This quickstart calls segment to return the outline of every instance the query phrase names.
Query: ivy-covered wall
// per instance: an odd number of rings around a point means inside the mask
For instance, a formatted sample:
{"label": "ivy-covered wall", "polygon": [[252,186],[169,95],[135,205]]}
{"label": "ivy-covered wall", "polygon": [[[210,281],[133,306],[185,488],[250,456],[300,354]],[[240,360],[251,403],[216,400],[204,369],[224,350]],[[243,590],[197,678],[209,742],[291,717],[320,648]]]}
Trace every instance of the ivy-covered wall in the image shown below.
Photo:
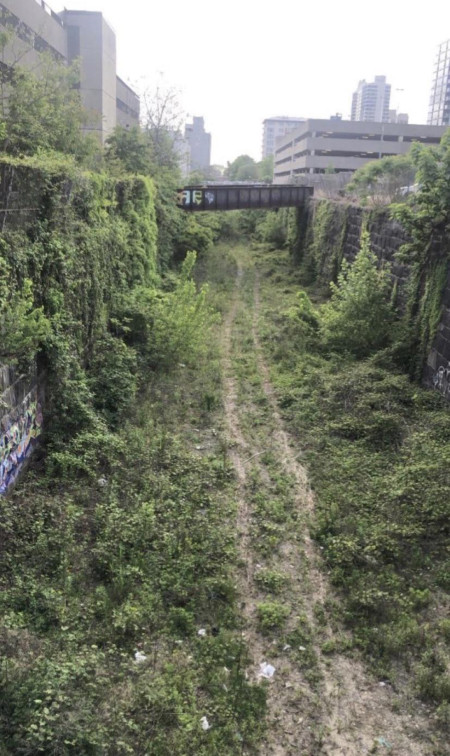
{"label": "ivy-covered wall", "polygon": [[[82,170],[69,158],[32,157],[26,160],[0,158],[0,362],[2,376],[0,414],[0,493],[4,493],[15,479],[41,430],[43,411],[48,437],[59,440],[91,424],[95,414],[95,380],[91,370],[108,354],[110,359],[126,363],[132,373],[134,353],[114,332],[114,315],[136,288],[154,285],[157,279],[157,232],[154,203],[154,189],[151,180],[141,176],[118,178]],[[46,400],[43,408],[43,379],[37,380],[37,374],[45,376]]]}
{"label": "ivy-covered wall", "polygon": [[369,209],[343,202],[324,199],[311,201],[306,216],[298,219],[300,243],[292,246],[295,258],[302,267],[307,282],[315,281],[324,288],[336,280],[343,258],[352,263],[360,248],[361,230],[366,227],[370,235],[371,248],[382,265],[389,264],[392,280],[392,297],[398,313],[405,321],[405,327],[414,330],[411,339],[412,349],[409,362],[409,372],[413,378],[422,380],[425,385],[438,390],[450,400],[450,295],[449,238],[441,232],[430,239],[420,265],[407,263],[402,255],[402,248],[411,242],[408,233],[398,220],[394,218],[389,207]]}
{"label": "ivy-covered wall", "polygon": [[393,282],[398,289],[398,304],[401,310],[406,301],[406,286],[408,278],[408,267],[395,258],[396,253],[408,240],[407,234],[398,222],[391,218],[388,209],[369,210],[355,205],[329,200],[313,200],[309,204],[305,239],[299,260],[315,281],[326,287],[330,281],[336,281],[343,258],[352,263],[360,248],[361,230],[366,227],[369,231],[371,248],[382,264],[390,263]]}

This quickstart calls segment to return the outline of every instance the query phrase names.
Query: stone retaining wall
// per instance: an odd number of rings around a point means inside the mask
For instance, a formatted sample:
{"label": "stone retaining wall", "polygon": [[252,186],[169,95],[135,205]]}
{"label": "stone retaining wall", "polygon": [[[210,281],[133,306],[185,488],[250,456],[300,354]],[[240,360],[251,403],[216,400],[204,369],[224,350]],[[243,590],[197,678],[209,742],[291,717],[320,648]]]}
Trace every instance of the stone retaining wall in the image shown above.
{"label": "stone retaining wall", "polygon": [[[308,249],[314,248],[314,234],[319,232],[315,225],[315,217],[319,203],[327,202],[329,210],[327,224],[329,231],[327,239],[326,228],[321,230],[321,241],[324,255],[336,254],[337,259],[353,262],[360,248],[361,228],[366,223],[370,236],[371,248],[382,265],[389,262],[393,283],[396,287],[396,309],[401,314],[405,312],[408,296],[409,267],[396,259],[396,254],[404,244],[409,241],[407,233],[398,221],[391,218],[388,207],[370,211],[364,208],[331,200],[311,200],[306,229],[304,254],[308,254]],[[424,385],[439,391],[450,401],[450,265],[448,262],[447,279],[442,295],[442,310],[441,317],[423,372],[422,378]],[[433,247],[431,251],[436,259],[448,259],[449,247],[449,239],[441,239],[433,241]],[[322,259],[315,263],[320,277],[323,271],[326,277],[331,267]],[[342,233],[338,239],[336,224],[337,220]],[[341,246],[339,250],[331,252],[337,245]]]}

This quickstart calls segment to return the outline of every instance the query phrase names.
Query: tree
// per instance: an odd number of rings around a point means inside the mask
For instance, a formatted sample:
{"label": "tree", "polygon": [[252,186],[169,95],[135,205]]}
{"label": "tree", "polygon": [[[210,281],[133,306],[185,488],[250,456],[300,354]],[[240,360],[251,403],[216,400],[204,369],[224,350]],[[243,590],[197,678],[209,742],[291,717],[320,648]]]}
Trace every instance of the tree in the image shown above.
{"label": "tree", "polygon": [[412,242],[404,247],[403,251],[409,262],[425,257],[432,244],[432,240],[444,235],[448,235],[450,227],[450,128],[442,137],[439,147],[435,148],[426,148],[416,143],[412,145],[410,153],[410,161],[414,167],[415,175],[419,190],[414,196],[412,203],[394,206],[394,216],[405,226],[412,238]]}
{"label": "tree", "polygon": [[232,163],[228,163],[223,175],[233,181],[258,181],[271,182],[273,179],[273,156],[268,156],[258,163],[248,155],[244,154],[237,157]]}
{"label": "tree", "polygon": [[140,131],[139,127],[133,127],[128,130],[118,125],[106,141],[105,159],[111,168],[117,162],[120,169],[135,174],[151,175],[153,167],[152,159],[153,155],[150,141],[147,134]]}
{"label": "tree", "polygon": [[270,184],[273,180],[273,174],[274,160],[273,155],[268,155],[259,162],[258,165],[259,176],[260,180]]}
{"label": "tree", "polygon": [[417,193],[411,194],[409,201],[392,206],[392,213],[407,231],[410,241],[401,248],[398,257],[410,266],[409,294],[405,319],[407,338],[405,352],[408,356],[409,373],[417,379],[421,376],[424,364],[436,334],[442,311],[442,294],[446,282],[448,262],[448,243],[446,248],[445,242],[450,236],[450,129],[447,129],[438,148],[427,148],[414,143],[409,154],[416,171]]}
{"label": "tree", "polygon": [[[356,171],[346,189],[347,193],[361,199],[368,199],[374,204],[388,204],[397,198],[401,197],[401,188],[414,183],[416,169],[412,155],[407,155],[387,157],[369,162]],[[418,145],[419,150],[424,149]]]}
{"label": "tree", "polygon": [[336,284],[331,283],[332,294],[330,301],[323,306],[320,329],[324,344],[332,350],[350,352],[359,357],[363,357],[388,344],[393,315],[389,302],[390,280],[389,270],[377,269],[377,259],[370,249],[370,239],[368,231],[363,231],[361,238],[361,248],[352,265],[344,261]]}
{"label": "tree", "polygon": [[90,139],[82,134],[82,127],[88,121],[88,117],[82,106],[79,90],[75,88],[79,78],[78,68],[74,65],[68,67],[55,61],[51,56],[42,53],[38,75],[19,66],[0,69],[1,82],[0,119],[4,124],[5,131],[2,147],[3,151],[15,155],[33,155],[39,150],[52,150],[72,154],[83,160],[89,160],[101,149],[94,139]]}
{"label": "tree", "polygon": [[171,87],[167,88],[158,85],[155,89],[146,91],[143,96],[144,109],[143,118],[143,127],[151,146],[154,163],[161,168],[178,169],[179,157],[176,150],[176,144],[181,138],[181,133],[183,118],[183,113],[179,101],[179,94],[177,90]]}
{"label": "tree", "polygon": [[258,171],[256,163],[249,155],[244,154],[237,157],[232,163],[228,163],[223,175],[232,181],[256,180],[258,177]]}

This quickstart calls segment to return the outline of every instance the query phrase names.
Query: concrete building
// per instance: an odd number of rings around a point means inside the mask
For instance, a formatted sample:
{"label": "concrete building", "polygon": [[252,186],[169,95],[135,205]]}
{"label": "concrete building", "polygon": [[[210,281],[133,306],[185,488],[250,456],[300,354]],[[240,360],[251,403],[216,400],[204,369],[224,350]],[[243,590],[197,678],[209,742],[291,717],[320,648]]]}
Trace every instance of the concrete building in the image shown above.
{"label": "concrete building", "polygon": [[385,76],[376,76],[374,82],[368,83],[364,80],[360,81],[357,89],[352,98],[351,121],[389,122],[389,109],[391,86],[387,84]]}
{"label": "concrete building", "polygon": [[409,118],[408,114],[404,113],[397,112],[395,109],[391,110],[390,108],[389,113],[388,123],[399,123],[406,124],[409,122]]}
{"label": "concrete building", "polygon": [[433,72],[433,78],[427,123],[431,125],[450,125],[450,39],[439,45]]}
{"label": "concrete building", "polygon": [[429,144],[438,144],[446,127],[406,124],[373,123],[319,119],[308,119],[303,125],[277,142],[274,164],[274,183],[288,183],[295,182],[295,177],[305,174],[354,171],[369,161],[388,156],[406,154],[414,141]]}
{"label": "concrete building", "polygon": [[185,129],[184,138],[189,145],[190,155],[190,171],[206,169],[210,166],[211,140],[211,135],[204,130],[204,121],[203,117],[193,117],[193,123],[185,125]]}
{"label": "concrete building", "polygon": [[54,13],[44,0],[3,0],[0,4],[0,30],[11,31],[12,35],[3,52],[1,66],[8,68],[14,65],[20,65],[38,71],[41,53],[50,53],[57,61],[70,63],[78,58],[80,63],[80,93],[83,104],[89,114],[85,130],[96,134],[102,143],[118,123],[126,128],[139,124],[139,97],[116,75],[116,37],[114,31],[99,12],[65,10],[59,14]]}
{"label": "concrete building", "polygon": [[178,163],[182,177],[186,178],[189,174],[191,170],[191,156],[190,145],[180,132],[173,132],[172,136],[173,142],[173,149],[177,157]]}
{"label": "concrete building", "polygon": [[139,97],[120,77],[116,76],[116,125],[128,129],[134,126],[139,126],[140,108],[140,102]]}
{"label": "concrete building", "polygon": [[291,131],[299,127],[305,120],[304,118],[288,117],[283,116],[279,117],[268,118],[263,121],[262,156],[262,159],[270,155],[274,155],[276,139],[284,136]]}

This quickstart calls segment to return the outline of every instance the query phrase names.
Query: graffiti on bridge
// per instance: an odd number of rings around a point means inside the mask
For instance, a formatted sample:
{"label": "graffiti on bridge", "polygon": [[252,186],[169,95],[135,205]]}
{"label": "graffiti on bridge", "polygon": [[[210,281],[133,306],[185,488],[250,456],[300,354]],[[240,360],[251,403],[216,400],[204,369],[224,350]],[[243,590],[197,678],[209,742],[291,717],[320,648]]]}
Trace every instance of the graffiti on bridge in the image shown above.
{"label": "graffiti on bridge", "polygon": [[5,493],[17,478],[26,460],[30,455],[42,430],[42,411],[38,396],[38,391],[36,386],[25,398],[16,410],[1,419],[0,424],[0,495]]}
{"label": "graffiti on bridge", "polygon": [[179,191],[177,195],[177,202],[178,206],[185,207],[193,205],[201,207],[204,202],[207,205],[213,205],[215,200],[215,194],[211,190],[195,189],[191,190],[185,189]]}

